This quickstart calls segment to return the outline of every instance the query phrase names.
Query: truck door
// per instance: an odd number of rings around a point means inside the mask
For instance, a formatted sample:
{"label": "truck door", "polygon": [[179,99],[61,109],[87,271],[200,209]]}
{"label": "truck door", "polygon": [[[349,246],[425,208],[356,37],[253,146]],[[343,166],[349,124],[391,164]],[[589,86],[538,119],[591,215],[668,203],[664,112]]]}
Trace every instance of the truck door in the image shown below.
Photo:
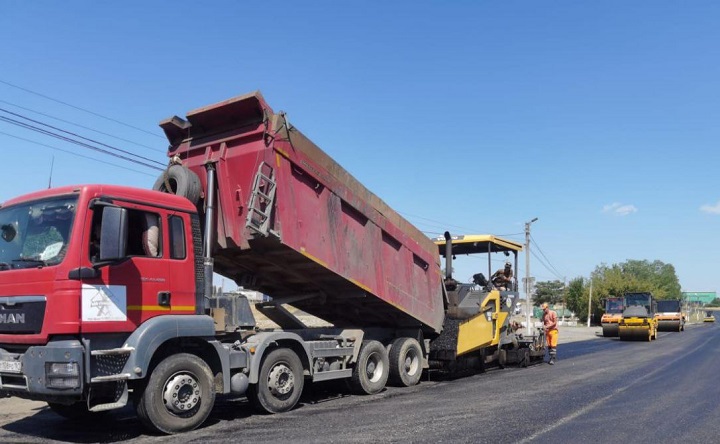
{"label": "truck door", "polygon": [[[170,285],[172,297],[172,312],[179,314],[192,314],[196,312],[196,293],[202,292],[202,282],[198,281],[198,270],[201,265],[199,251],[195,251],[191,216],[187,213],[178,212],[167,214],[166,221],[168,238],[166,255],[169,259],[168,264],[170,272]],[[194,220],[199,234],[199,222],[196,215]]]}
{"label": "truck door", "polygon": [[[99,332],[131,332],[148,319],[171,311],[171,301],[169,259],[165,248],[167,241],[166,211],[133,203],[115,202],[115,205],[126,208],[128,215],[128,234],[126,258],[113,264],[99,267],[94,276],[82,279],[81,306],[81,330],[86,333]],[[87,251],[83,255],[82,261],[92,268],[93,263],[98,261],[99,253],[99,230],[104,206],[96,205],[86,220]]]}

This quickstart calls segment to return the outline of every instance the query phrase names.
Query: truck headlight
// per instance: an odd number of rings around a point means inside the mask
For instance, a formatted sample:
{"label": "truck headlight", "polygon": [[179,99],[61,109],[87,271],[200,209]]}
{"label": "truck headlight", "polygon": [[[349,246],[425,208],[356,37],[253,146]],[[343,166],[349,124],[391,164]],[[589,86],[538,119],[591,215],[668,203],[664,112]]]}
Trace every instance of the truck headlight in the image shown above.
{"label": "truck headlight", "polygon": [[46,386],[51,388],[68,389],[80,387],[80,377],[79,366],[77,362],[47,362],[45,365]]}

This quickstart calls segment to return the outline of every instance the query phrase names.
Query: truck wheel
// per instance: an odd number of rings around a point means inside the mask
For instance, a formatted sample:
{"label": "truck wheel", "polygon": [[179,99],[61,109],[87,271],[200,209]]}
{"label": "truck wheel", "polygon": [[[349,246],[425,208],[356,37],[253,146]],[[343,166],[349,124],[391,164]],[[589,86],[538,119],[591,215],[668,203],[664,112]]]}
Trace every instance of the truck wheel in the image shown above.
{"label": "truck wheel", "polygon": [[193,354],[179,353],[168,357],[161,361],[151,374],[146,387],[138,399],[136,406],[137,415],[143,424],[149,428],[167,434],[171,434],[189,431],[198,427],[206,420],[213,407],[215,399],[215,391],[213,385],[213,376],[210,368],[203,360]]}
{"label": "truck wheel", "polygon": [[380,342],[373,340],[363,341],[358,358],[352,373],[350,384],[353,391],[357,394],[375,394],[380,392],[386,385],[388,378],[389,360],[386,348]]}
{"label": "truck wheel", "polygon": [[72,420],[78,420],[90,418],[97,418],[107,413],[107,411],[95,412],[91,412],[88,408],[87,402],[76,402],[69,405],[49,402],[47,403],[50,409],[55,413],[64,418]]}
{"label": "truck wheel", "polygon": [[266,413],[281,413],[291,410],[298,402],[302,393],[304,383],[303,366],[297,354],[290,349],[282,348],[277,348],[266,355],[263,359],[257,384],[251,384],[246,394],[257,410]]}
{"label": "truck wheel", "polygon": [[201,185],[198,176],[193,172],[187,168],[180,165],[172,165],[164,172],[157,179],[153,186],[153,190],[160,191],[185,197],[195,205],[199,202],[201,191]]}
{"label": "truck wheel", "polygon": [[419,382],[422,375],[422,352],[418,341],[413,338],[397,338],[392,342],[389,352],[389,377],[393,383],[400,386],[409,387],[415,385]]}

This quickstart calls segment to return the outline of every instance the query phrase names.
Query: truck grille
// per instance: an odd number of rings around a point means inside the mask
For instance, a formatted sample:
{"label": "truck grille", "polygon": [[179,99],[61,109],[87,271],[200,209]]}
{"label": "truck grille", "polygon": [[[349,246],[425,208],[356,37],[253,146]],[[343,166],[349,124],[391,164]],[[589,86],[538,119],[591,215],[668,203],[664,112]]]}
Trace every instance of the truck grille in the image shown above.
{"label": "truck grille", "polygon": [[42,329],[46,305],[46,298],[43,296],[22,296],[20,297],[0,297],[0,334],[36,334],[40,333]]}

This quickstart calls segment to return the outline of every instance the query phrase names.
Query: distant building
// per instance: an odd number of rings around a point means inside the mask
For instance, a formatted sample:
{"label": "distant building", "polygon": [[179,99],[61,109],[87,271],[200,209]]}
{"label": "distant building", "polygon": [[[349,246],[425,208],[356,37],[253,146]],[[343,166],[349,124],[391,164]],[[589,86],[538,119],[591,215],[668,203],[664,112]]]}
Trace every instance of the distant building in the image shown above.
{"label": "distant building", "polygon": [[707,304],[714,300],[717,296],[717,292],[682,292],[682,296],[684,301],[691,302],[698,302],[702,304]]}

